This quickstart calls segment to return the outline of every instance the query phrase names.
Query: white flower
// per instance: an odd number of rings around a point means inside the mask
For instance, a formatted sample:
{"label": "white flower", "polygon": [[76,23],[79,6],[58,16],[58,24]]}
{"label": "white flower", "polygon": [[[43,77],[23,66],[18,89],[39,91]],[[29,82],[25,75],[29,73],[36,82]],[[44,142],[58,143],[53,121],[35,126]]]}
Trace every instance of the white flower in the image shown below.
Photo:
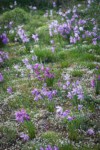
{"label": "white flower", "polygon": [[56,106],[56,113],[58,114],[62,114],[63,112],[63,108],[60,106]]}
{"label": "white flower", "polygon": [[83,31],[83,27],[79,27],[79,30],[82,31]]}

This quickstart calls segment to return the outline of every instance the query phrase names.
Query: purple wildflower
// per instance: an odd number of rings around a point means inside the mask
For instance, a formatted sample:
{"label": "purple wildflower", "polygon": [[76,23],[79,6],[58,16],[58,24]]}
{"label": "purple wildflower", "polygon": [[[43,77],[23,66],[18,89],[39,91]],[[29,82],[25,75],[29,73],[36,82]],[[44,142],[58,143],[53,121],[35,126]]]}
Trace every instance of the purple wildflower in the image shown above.
{"label": "purple wildflower", "polygon": [[70,85],[70,81],[67,81],[66,84],[68,87]]}
{"label": "purple wildflower", "polygon": [[12,87],[8,87],[7,89],[7,93],[12,94]]}
{"label": "purple wildflower", "polygon": [[0,34],[0,43],[5,44],[7,44],[9,40],[8,39],[6,34],[4,32],[1,36]]}
{"label": "purple wildflower", "polygon": [[0,72],[0,81],[1,83],[4,79],[2,74]]}
{"label": "purple wildflower", "polygon": [[74,118],[71,116],[69,116],[67,117],[68,121],[72,121]]}
{"label": "purple wildflower", "polygon": [[95,79],[91,80],[91,85],[93,89],[95,86],[95,80],[93,80]]}
{"label": "purple wildflower", "polygon": [[29,39],[25,33],[25,31],[21,28],[23,27],[19,27],[18,30],[18,32],[17,32],[19,36],[23,43],[25,43],[29,42]]}
{"label": "purple wildflower", "polygon": [[54,8],[56,7],[56,2],[52,1],[54,2],[52,3]]}
{"label": "purple wildflower", "polygon": [[66,117],[70,114],[70,110],[67,110],[63,112],[62,117]]}
{"label": "purple wildflower", "polygon": [[91,128],[87,130],[87,134],[90,135],[94,135],[95,131],[94,133],[94,130]]}
{"label": "purple wildflower", "polygon": [[98,80],[100,80],[100,74],[98,77]]}
{"label": "purple wildflower", "polygon": [[33,57],[32,55],[32,60],[35,61],[37,60],[37,56],[35,54]]}
{"label": "purple wildflower", "polygon": [[27,134],[21,133],[20,135],[20,139],[21,137],[24,141],[28,141],[29,140],[29,136]]}
{"label": "purple wildflower", "polygon": [[93,45],[97,45],[97,38],[95,38],[93,39],[92,40]]}
{"label": "purple wildflower", "polygon": [[37,42],[39,41],[38,34],[32,34],[32,37],[36,43]]}
{"label": "purple wildflower", "polygon": [[54,46],[52,47],[51,48],[52,53],[56,52],[55,51],[55,47]]}
{"label": "purple wildflower", "polygon": [[39,90],[36,88],[31,92],[33,94],[31,95],[36,95],[40,94]]}
{"label": "purple wildflower", "polygon": [[84,105],[78,105],[78,110],[81,110],[83,106]]}
{"label": "purple wildflower", "polygon": [[65,85],[63,85],[63,89],[66,90],[67,88],[67,86]]}
{"label": "purple wildflower", "polygon": [[67,97],[70,99],[74,98],[73,97],[72,93],[70,92],[69,91]]}
{"label": "purple wildflower", "polygon": [[60,149],[56,146],[53,146],[53,147],[50,145],[49,144],[46,148],[40,147],[40,150],[58,150]]}
{"label": "purple wildflower", "polygon": [[21,123],[25,121],[23,120],[29,121],[30,120],[30,116],[28,115],[24,109],[20,109],[22,110],[16,112],[15,115],[16,121],[20,122]]}
{"label": "purple wildflower", "polygon": [[26,65],[30,64],[29,63],[29,60],[26,58],[21,61]]}

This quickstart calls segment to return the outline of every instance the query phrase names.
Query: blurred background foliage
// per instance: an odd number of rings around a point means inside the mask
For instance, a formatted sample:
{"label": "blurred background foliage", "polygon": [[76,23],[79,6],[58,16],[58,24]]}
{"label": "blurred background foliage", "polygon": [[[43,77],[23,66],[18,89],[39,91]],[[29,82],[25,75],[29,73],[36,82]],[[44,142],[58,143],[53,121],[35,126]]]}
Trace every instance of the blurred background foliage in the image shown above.
{"label": "blurred background foliage", "polygon": [[[66,2],[67,4],[67,6],[72,4],[73,3],[79,2],[78,3],[83,1],[83,2],[87,3],[87,0],[16,0],[17,4],[21,6],[29,5],[33,5],[39,8],[43,8],[52,7],[52,3],[55,2],[56,2],[57,7],[59,7],[61,5],[65,6]],[[15,0],[0,0],[0,8],[5,7],[10,7],[8,6],[13,4]],[[99,0],[93,0],[97,3],[99,3]]]}

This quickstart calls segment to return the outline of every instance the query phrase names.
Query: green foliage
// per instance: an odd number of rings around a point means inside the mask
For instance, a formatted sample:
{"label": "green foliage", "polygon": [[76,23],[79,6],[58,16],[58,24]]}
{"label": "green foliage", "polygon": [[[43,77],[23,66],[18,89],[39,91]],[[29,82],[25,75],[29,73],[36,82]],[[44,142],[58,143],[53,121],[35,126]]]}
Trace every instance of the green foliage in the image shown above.
{"label": "green foliage", "polygon": [[41,62],[49,63],[50,62],[55,62],[56,61],[56,57],[55,54],[53,54],[50,50],[46,49],[37,49],[36,48],[35,53],[38,58],[38,61]]}
{"label": "green foliage", "polygon": [[68,68],[70,65],[71,64],[67,61],[63,61],[60,63],[62,69],[63,68]]}
{"label": "green foliage", "polygon": [[94,99],[90,96],[86,94],[84,96],[84,101],[85,99],[84,103],[87,109],[91,109],[89,110],[94,111],[95,109],[95,105],[96,107]]}
{"label": "green foliage", "polygon": [[72,76],[75,77],[82,77],[83,73],[84,72],[79,70],[75,70],[71,72]]}
{"label": "green foliage", "polygon": [[47,86],[49,87],[53,87],[54,82],[54,78],[47,78],[46,81]]}
{"label": "green foliage", "polygon": [[60,149],[61,150],[74,150],[76,149],[72,146],[74,145],[68,144],[64,144],[66,145],[63,145],[59,147]]}
{"label": "green foliage", "polygon": [[3,142],[7,143],[5,142],[11,143],[9,142],[14,142],[15,141],[17,137],[17,133],[16,130],[12,129],[8,127],[4,126],[5,127],[0,127],[0,133],[2,133],[2,138],[3,138],[6,140]]}
{"label": "green foliage", "polygon": [[[37,29],[36,31],[39,35],[40,40],[41,38],[41,43],[39,44],[44,45],[46,44],[47,46],[47,44],[50,45],[50,38],[49,31],[47,23],[44,25],[43,23],[42,26]],[[42,21],[45,23],[45,20]],[[42,18],[42,17],[41,16],[41,18]]]}
{"label": "green foliage", "polygon": [[55,144],[60,137],[61,136],[57,133],[53,131],[48,131],[43,133],[42,132],[41,138],[45,139],[46,140],[50,143]]}
{"label": "green foliage", "polygon": [[97,76],[96,83],[95,91],[96,89],[96,95],[99,95],[100,93],[100,78],[99,80]]}
{"label": "green foliage", "polygon": [[91,69],[95,69],[96,68],[96,64],[90,63],[86,63],[85,67],[86,65],[91,71]]}
{"label": "green foliage", "polygon": [[29,21],[29,16],[27,12],[25,11],[24,10],[24,9],[19,8],[15,8],[15,9],[8,11],[4,12],[2,15],[1,17],[0,15],[0,21],[1,25],[4,25],[2,26],[6,25],[11,21],[13,21],[14,25],[17,25],[25,23]]}
{"label": "green foliage", "polygon": [[54,101],[47,101],[46,103],[46,107],[49,112],[54,112],[55,110],[55,105]]}
{"label": "green foliage", "polygon": [[36,131],[35,126],[31,121],[25,121],[23,126],[27,129],[29,137],[32,139],[33,138],[35,138]]}
{"label": "green foliage", "polygon": [[82,138],[82,136],[80,137],[79,133],[78,133],[77,129],[79,129],[83,126],[85,119],[85,117],[83,116],[76,116],[76,118],[74,120],[70,121],[67,122],[68,132],[69,137],[71,140],[75,140],[76,141],[80,139],[81,138]]}
{"label": "green foliage", "polygon": [[46,29],[47,28],[45,24],[47,23],[47,18],[44,18],[44,17],[40,15],[41,16],[37,15],[32,15],[31,13],[31,17],[29,22],[25,25],[24,29],[30,33],[31,34],[38,33],[40,38],[40,35],[43,39],[44,37],[43,36]]}

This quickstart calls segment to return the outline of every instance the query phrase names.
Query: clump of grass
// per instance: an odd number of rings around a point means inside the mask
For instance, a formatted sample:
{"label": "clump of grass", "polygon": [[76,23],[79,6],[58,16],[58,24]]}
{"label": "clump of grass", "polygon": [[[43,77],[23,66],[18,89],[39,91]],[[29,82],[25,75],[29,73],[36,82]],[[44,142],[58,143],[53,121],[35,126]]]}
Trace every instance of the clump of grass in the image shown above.
{"label": "clump of grass", "polygon": [[74,150],[76,149],[72,146],[74,145],[69,144],[65,144],[65,145],[60,146],[60,150]]}
{"label": "clump of grass", "polygon": [[5,144],[8,143],[14,142],[15,141],[17,137],[17,133],[16,130],[10,128],[6,126],[2,127],[4,126],[0,127],[0,133],[2,134],[2,138],[6,139],[4,140]]}
{"label": "clump of grass", "polygon": [[75,70],[71,72],[71,75],[74,77],[82,77],[83,73],[84,72],[79,70]]}
{"label": "clump of grass", "polygon": [[67,123],[68,130],[68,134],[70,139],[73,140],[77,141],[83,137],[81,135],[81,138],[78,132],[78,128],[79,130],[84,124],[84,120],[85,122],[86,118],[82,116],[76,116],[76,118],[70,122]]}
{"label": "clump of grass", "polygon": [[[26,31],[29,31],[30,34],[33,34],[35,32],[39,34],[42,33],[44,34],[43,30],[44,32],[46,30],[46,26],[43,26],[46,24],[47,20],[47,19],[41,16],[37,15],[33,15],[32,17],[31,15],[31,18],[28,24],[26,24],[24,28],[25,28]],[[43,28],[42,29],[42,27],[43,27]]]}
{"label": "clump of grass", "polygon": [[47,110],[50,112],[54,112],[55,110],[55,105],[54,101],[48,101],[47,99],[46,106]]}
{"label": "clump of grass", "polygon": [[63,61],[60,63],[62,69],[63,68],[68,68],[70,65],[71,64],[67,61]]}
{"label": "clump of grass", "polygon": [[45,63],[54,62],[56,61],[56,57],[55,54],[50,51],[51,50],[45,49],[39,49],[35,50],[35,53],[38,58],[38,61],[41,62]]}
{"label": "clump of grass", "polygon": [[4,66],[6,67],[10,67],[18,63],[22,63],[22,60],[18,57],[14,56],[16,57],[12,57],[10,60],[6,61],[5,60]]}
{"label": "clump of grass", "polygon": [[84,63],[84,67],[85,66],[91,70],[96,68],[96,64],[90,63]]}
{"label": "clump of grass", "polygon": [[93,55],[95,54],[83,53],[79,59],[79,60],[84,61],[95,61],[96,59],[97,58]]}
{"label": "clump of grass", "polygon": [[86,106],[86,108],[91,110],[92,111],[96,110],[95,109],[95,105],[96,107],[94,99],[90,96],[86,94],[84,97],[85,102],[84,100],[84,102]]}
{"label": "clump of grass", "polygon": [[14,23],[14,25],[23,24],[23,21],[25,23],[29,21],[29,17],[30,18],[28,13],[23,9],[19,8],[15,8],[15,9],[8,11],[4,12],[2,15],[1,17],[0,15],[0,22],[4,23],[2,24],[10,23],[8,22],[13,21]]}
{"label": "clump of grass", "polygon": [[53,131],[48,131],[44,133],[42,133],[41,138],[45,139],[46,140],[50,143],[55,144],[56,143],[59,138],[60,140],[60,134],[57,133]]}

